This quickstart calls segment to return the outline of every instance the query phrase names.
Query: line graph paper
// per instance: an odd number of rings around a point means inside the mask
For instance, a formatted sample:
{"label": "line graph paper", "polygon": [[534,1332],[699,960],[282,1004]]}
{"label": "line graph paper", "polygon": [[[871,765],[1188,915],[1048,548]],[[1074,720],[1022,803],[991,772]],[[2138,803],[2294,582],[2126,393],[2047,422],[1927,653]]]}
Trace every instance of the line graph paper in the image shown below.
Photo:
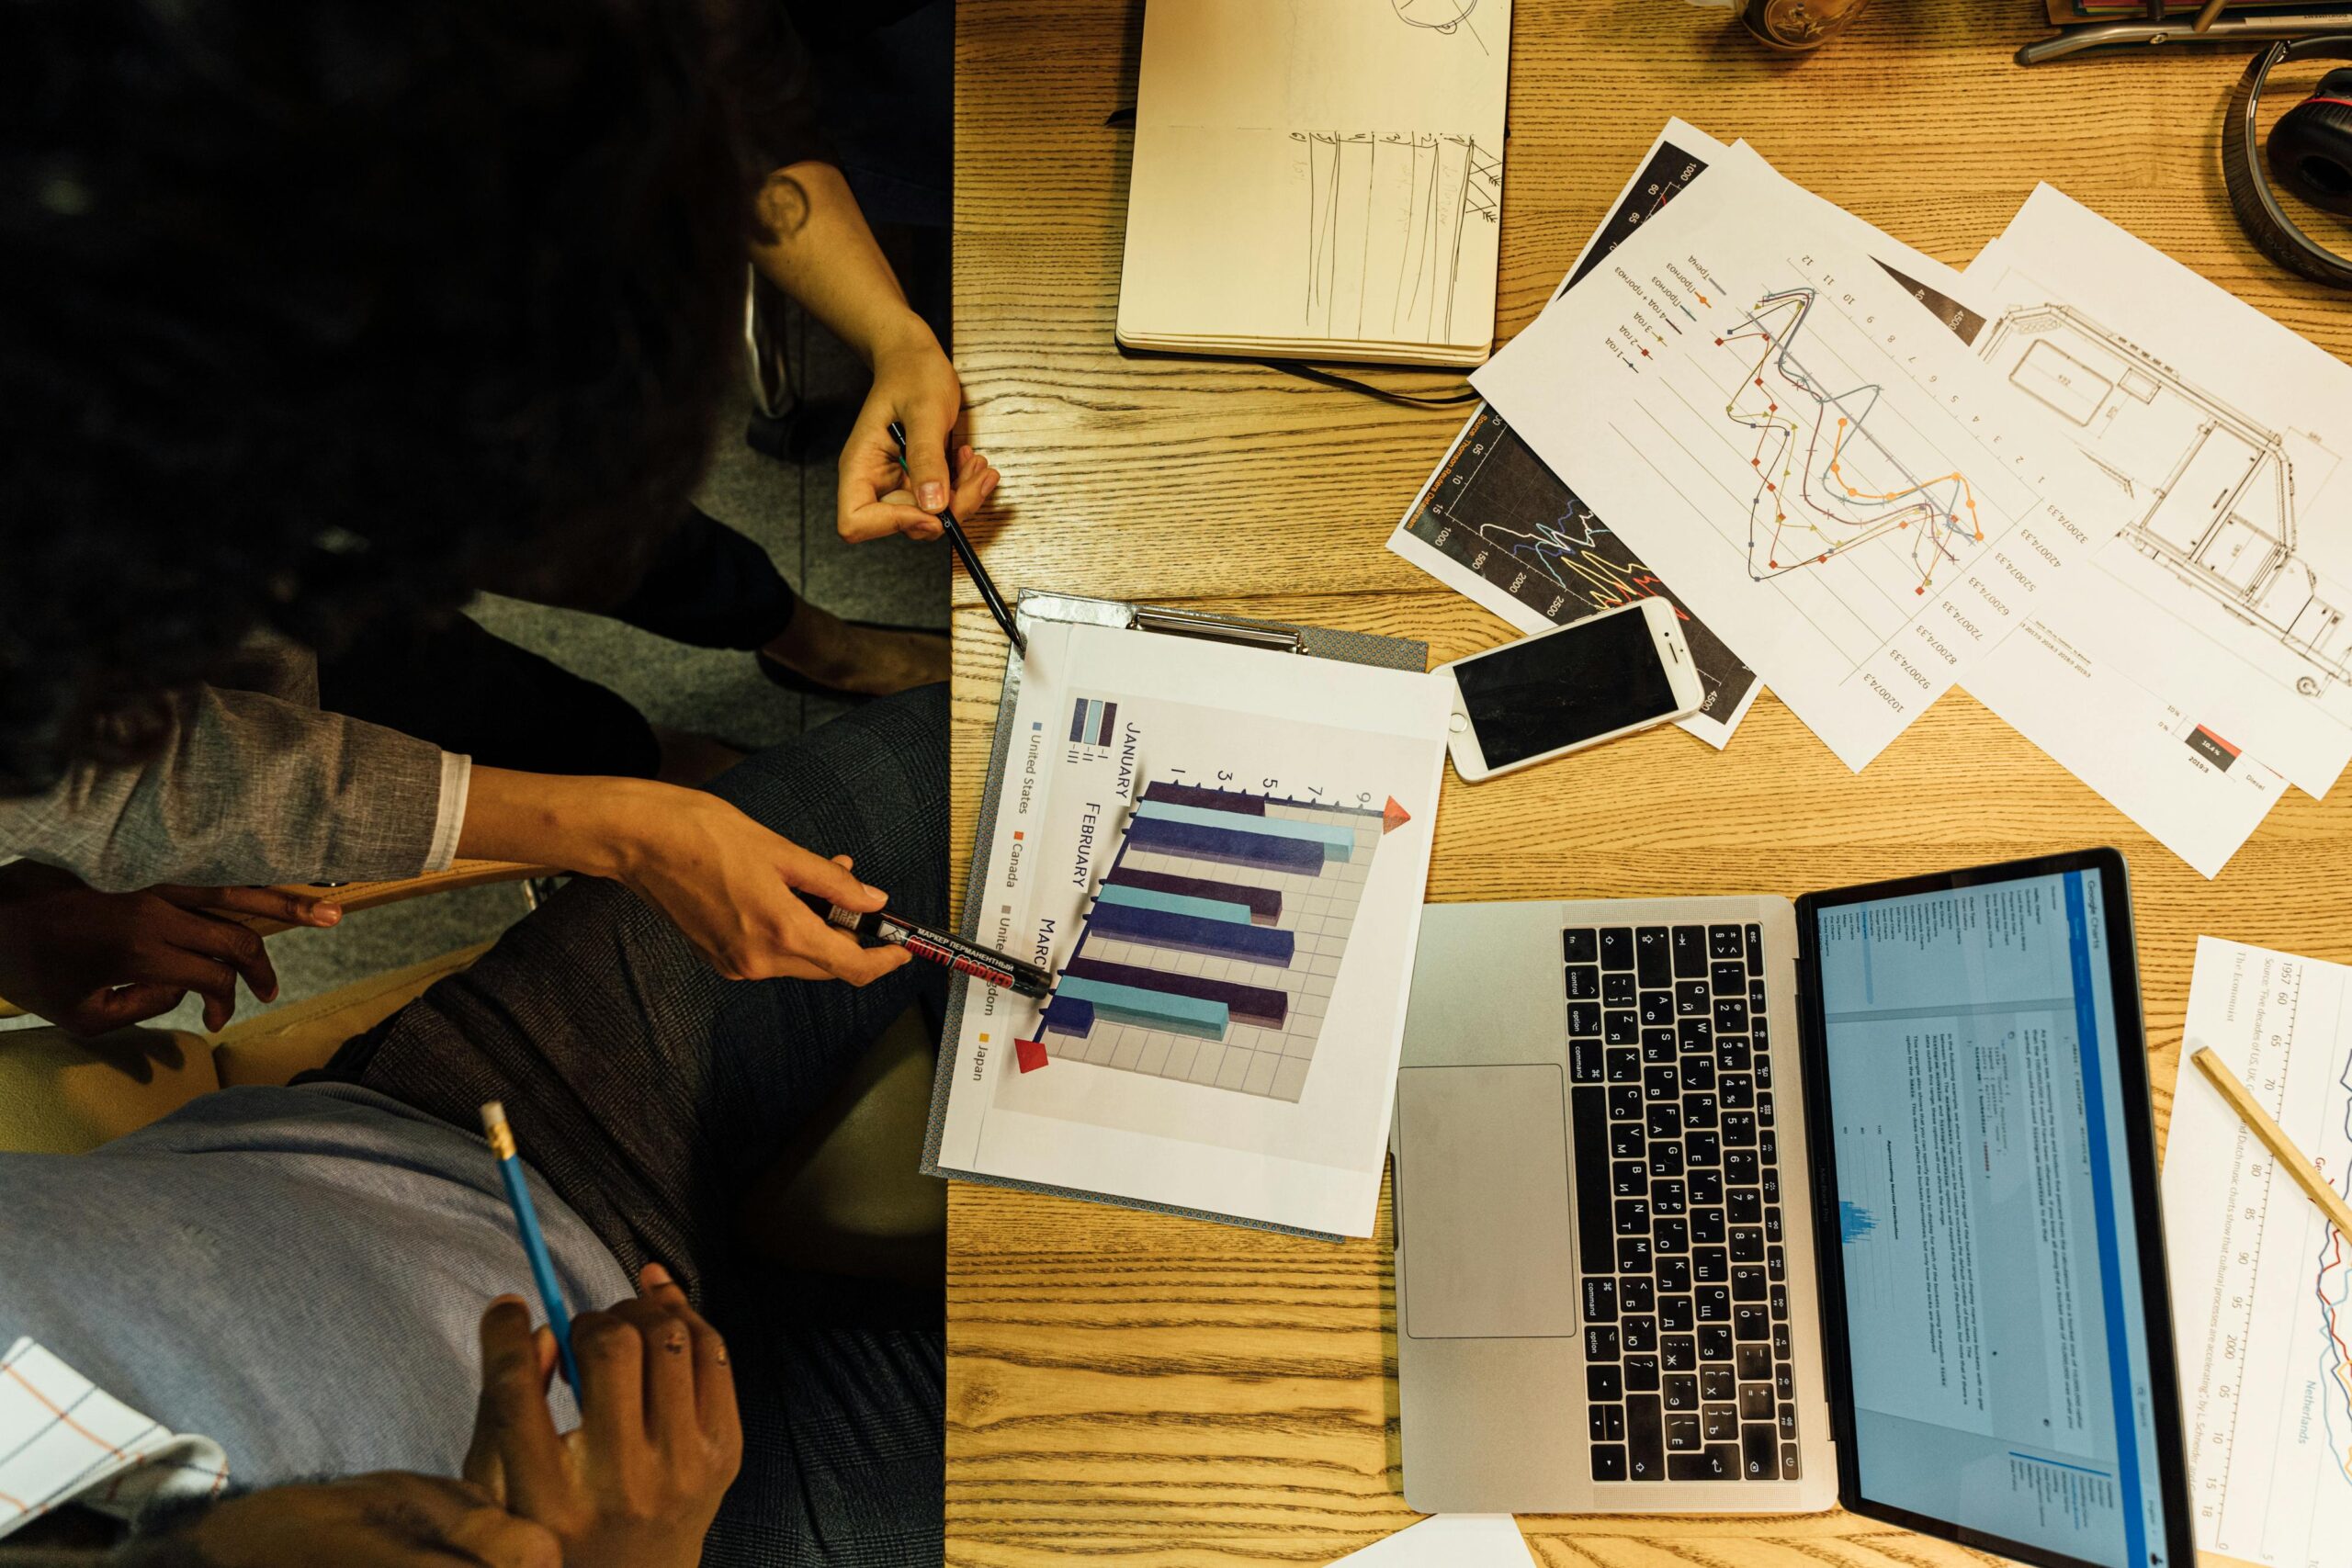
{"label": "line graph paper", "polygon": [[1473,378],[1477,389],[1716,635],[1852,767],[1860,768],[2021,620],[2030,603],[2089,551],[2089,536],[2067,515],[2065,496],[2094,492],[2080,456],[2040,430],[1966,346],[1852,238],[1827,232],[1788,186],[1758,164],[1710,166]]}
{"label": "line graph paper", "polygon": [[[2352,1249],[2199,1075],[2185,1070],[2175,1101],[2164,1174],[2164,1196],[2199,1546],[2278,1568],[2340,1563],[2352,1522]],[[2352,969],[2209,938],[2199,945],[2184,1051],[2210,1044],[2338,1190],[2352,1191]]]}
{"label": "line graph paper", "polygon": [[[1676,364],[1646,364],[1640,372],[1664,382],[1665,397],[1637,400],[1638,418],[1613,427],[1722,542],[1775,613],[1793,617],[1836,650],[1852,677],[1920,620],[1931,590],[1967,584],[1969,567],[2043,505],[2044,498],[1960,412],[1939,404],[1839,295],[1837,274],[1804,257],[1783,261],[1784,282],[1764,289],[1704,349]],[[1998,598],[2006,569],[1968,596]],[[1965,608],[1940,620],[1978,624]]]}

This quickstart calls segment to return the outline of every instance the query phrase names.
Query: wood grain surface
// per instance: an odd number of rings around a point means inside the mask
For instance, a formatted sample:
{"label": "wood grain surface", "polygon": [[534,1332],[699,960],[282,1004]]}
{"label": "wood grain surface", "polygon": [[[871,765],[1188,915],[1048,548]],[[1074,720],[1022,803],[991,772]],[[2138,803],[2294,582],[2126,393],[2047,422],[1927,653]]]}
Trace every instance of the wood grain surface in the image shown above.
{"label": "wood grain surface", "polygon": [[[1394,408],[1241,363],[1122,356],[1112,343],[1130,133],[1104,122],[1133,103],[1141,0],[966,0],[958,6],[956,357],[968,393],[971,438],[1005,475],[999,505],[970,526],[1000,584],[1141,599],[1426,639],[1434,663],[1506,640],[1510,628],[1390,556],[1382,544],[1464,415]],[[1400,1496],[1387,1200],[1374,1239],[1332,1246],[957,1183],[950,1191],[948,1562],[979,1568],[1056,1562],[1198,1568],[1324,1563],[1413,1521]],[[1664,120],[1678,113],[1726,140],[1745,136],[1787,174],[1933,254],[1963,265],[2044,178],[2340,355],[2352,347],[2352,310],[2264,263],[2230,221],[2213,146],[2242,55],[2176,53],[2018,70],[2009,53],[2041,32],[2035,0],[1883,0],[1828,51],[1791,63],[1749,46],[1728,9],[1672,0],[1516,0],[1503,218],[1501,337],[1532,318]],[[2159,1127],[2169,1111],[2195,938],[2205,932],[2352,962],[2352,787],[2324,803],[2291,793],[2222,877],[2208,883],[1959,690],[1856,776],[1768,694],[1722,755],[1669,728],[1472,788],[1448,775],[1436,830],[1431,899],[1800,891],[2104,841],[2132,865]],[[1522,1517],[1545,1565],[1970,1564],[1996,1559],[1843,1513],[1790,1518]],[[956,586],[954,879],[961,894],[1005,646],[960,572]],[[1444,376],[1381,372],[1386,384],[1430,391],[1460,385]]]}

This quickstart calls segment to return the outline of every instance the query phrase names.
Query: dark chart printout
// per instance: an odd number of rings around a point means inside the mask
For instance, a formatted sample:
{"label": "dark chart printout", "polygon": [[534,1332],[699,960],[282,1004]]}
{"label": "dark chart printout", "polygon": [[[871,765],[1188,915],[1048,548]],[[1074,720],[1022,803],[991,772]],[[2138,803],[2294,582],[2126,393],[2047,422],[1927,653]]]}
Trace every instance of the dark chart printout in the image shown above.
{"label": "dark chart printout", "polygon": [[[1587,505],[1542,462],[1498,413],[1482,403],[1406,525],[1406,531],[1498,587],[1557,626],[1644,597],[1661,596],[1674,606],[1703,684],[1702,714],[1729,719],[1758,679]],[[1662,144],[1562,290],[1574,284],[1701,173],[1706,164],[1669,144]]]}

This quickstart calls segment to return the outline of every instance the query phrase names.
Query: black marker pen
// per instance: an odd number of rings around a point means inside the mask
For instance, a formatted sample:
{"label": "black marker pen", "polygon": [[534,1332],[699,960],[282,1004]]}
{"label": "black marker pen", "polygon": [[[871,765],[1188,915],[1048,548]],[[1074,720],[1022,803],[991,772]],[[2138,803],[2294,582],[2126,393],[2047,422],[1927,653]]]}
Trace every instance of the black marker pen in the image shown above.
{"label": "black marker pen", "polygon": [[950,934],[920,925],[885,910],[863,914],[835,906],[820,897],[804,893],[799,896],[830,924],[865,941],[903,947],[918,957],[943,965],[988,984],[1001,987],[1025,997],[1043,998],[1050,995],[1057,978],[1051,972]]}

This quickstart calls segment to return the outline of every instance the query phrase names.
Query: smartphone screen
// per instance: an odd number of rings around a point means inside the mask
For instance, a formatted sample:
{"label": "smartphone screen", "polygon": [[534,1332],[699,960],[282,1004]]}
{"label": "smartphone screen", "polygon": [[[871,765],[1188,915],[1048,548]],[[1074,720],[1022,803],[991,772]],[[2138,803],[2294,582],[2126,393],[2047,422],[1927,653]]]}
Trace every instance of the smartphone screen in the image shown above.
{"label": "smartphone screen", "polygon": [[1672,682],[1661,663],[1645,615],[1638,610],[1605,615],[1457,663],[1453,670],[1486,763],[1497,769],[1663,716],[1677,709]]}

